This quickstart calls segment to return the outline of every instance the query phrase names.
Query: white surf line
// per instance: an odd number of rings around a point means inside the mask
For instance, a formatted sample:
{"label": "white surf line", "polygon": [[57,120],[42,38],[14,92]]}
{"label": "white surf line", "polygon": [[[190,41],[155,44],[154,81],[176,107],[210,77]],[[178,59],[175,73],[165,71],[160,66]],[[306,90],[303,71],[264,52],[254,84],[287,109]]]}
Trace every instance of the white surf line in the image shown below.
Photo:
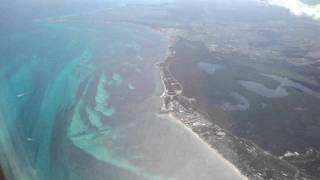
{"label": "white surf line", "polygon": [[223,162],[235,172],[239,177],[240,178],[244,180],[249,180],[248,177],[244,176],[241,172],[237,167],[222,156],[217,150],[212,147],[196,133],[191,129],[188,127],[177,118],[171,113],[168,114],[169,119],[170,119],[174,122],[181,126],[182,126],[188,131],[202,143],[208,148]]}
{"label": "white surf line", "polygon": [[29,94],[29,92],[25,92],[23,93],[17,94],[16,97],[19,98],[23,97]]}

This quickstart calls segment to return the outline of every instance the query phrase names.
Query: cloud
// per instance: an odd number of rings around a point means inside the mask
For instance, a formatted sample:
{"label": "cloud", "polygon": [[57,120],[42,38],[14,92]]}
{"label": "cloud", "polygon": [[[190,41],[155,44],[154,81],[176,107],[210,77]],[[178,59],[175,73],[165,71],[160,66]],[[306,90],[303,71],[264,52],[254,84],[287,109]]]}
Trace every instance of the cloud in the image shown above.
{"label": "cloud", "polygon": [[278,6],[285,8],[286,8],[293,14],[297,16],[307,16],[312,18],[316,20],[320,20],[320,4],[314,5],[309,5],[300,1],[301,0],[266,0],[268,4]]}

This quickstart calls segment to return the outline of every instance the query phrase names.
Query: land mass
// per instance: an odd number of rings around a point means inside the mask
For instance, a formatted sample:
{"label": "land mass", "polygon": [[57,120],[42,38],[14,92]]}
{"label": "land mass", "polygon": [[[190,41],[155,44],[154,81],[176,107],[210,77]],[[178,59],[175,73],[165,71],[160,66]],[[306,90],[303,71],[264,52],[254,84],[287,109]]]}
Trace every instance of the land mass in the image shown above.
{"label": "land mass", "polygon": [[302,170],[279,158],[268,153],[251,141],[234,135],[230,132],[211,121],[209,121],[205,114],[201,112],[194,103],[196,99],[187,97],[182,94],[183,88],[179,81],[174,77],[170,71],[170,64],[173,60],[175,55],[175,48],[174,45],[170,48],[170,52],[168,57],[165,61],[158,64],[162,81],[164,86],[164,93],[161,95],[162,101],[161,113],[169,114],[169,116],[185,125],[189,129],[191,130],[212,148],[216,150],[226,159],[238,168],[241,172],[243,174],[250,179],[254,180],[269,179],[281,179],[285,180],[300,179],[316,179],[316,178],[308,175]]}

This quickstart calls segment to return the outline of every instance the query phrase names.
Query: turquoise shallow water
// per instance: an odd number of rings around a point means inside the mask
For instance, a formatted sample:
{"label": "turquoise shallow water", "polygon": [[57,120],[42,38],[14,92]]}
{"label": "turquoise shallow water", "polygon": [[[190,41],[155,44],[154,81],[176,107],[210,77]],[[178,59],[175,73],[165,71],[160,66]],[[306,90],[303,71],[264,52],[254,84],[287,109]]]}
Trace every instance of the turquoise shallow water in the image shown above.
{"label": "turquoise shallow water", "polygon": [[196,179],[211,180],[213,176],[217,179],[239,179],[237,172],[218,155],[183,126],[164,115],[159,115],[161,88],[161,83],[155,63],[164,59],[167,48],[167,39],[157,32],[144,26],[126,23],[106,23],[99,10],[109,10],[118,3],[99,3],[95,5],[94,1],[81,0],[63,1],[47,1],[41,4],[39,0],[23,1],[17,0],[17,6],[15,1],[11,1],[0,7],[1,12],[0,21],[0,165],[9,180],[145,180],[175,179],[192,180]]}
{"label": "turquoise shallow water", "polygon": [[1,151],[1,163],[9,179],[86,179],[85,172],[81,172],[87,165],[79,164],[75,159],[85,157],[89,158],[91,163],[99,162],[128,174],[127,177],[139,177],[147,179],[158,178],[130,162],[126,157],[137,156],[128,154],[121,154],[122,142],[126,137],[125,132],[119,130],[122,124],[127,122],[122,118],[126,112],[122,108],[133,103],[138,103],[153,93],[154,85],[153,79],[154,63],[160,59],[165,50],[165,39],[151,30],[137,25],[121,24],[101,24],[89,25],[85,23],[76,25],[71,22],[57,23],[39,19],[29,23],[21,28],[1,32],[0,59],[0,121],[2,129],[0,133]]}

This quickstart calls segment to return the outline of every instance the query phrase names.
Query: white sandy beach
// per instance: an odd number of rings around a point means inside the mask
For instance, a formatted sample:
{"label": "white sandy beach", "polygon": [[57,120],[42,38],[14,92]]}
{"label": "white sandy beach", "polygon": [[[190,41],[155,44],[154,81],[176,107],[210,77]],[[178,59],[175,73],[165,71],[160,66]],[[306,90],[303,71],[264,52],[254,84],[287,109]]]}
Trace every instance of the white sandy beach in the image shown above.
{"label": "white sandy beach", "polygon": [[233,174],[232,176],[236,176],[233,178],[237,179],[241,179],[248,180],[248,178],[241,174],[241,172],[231,163],[222,156],[218,151],[213,148],[198,135],[185,125],[178,119],[175,117],[170,113],[168,116],[168,119],[185,129],[191,134],[195,137],[194,138],[201,142],[202,145],[204,149],[208,149],[208,151],[212,151],[211,152],[210,156],[217,159],[216,163],[222,163],[219,165],[225,168],[225,173],[230,173],[230,175]]}

